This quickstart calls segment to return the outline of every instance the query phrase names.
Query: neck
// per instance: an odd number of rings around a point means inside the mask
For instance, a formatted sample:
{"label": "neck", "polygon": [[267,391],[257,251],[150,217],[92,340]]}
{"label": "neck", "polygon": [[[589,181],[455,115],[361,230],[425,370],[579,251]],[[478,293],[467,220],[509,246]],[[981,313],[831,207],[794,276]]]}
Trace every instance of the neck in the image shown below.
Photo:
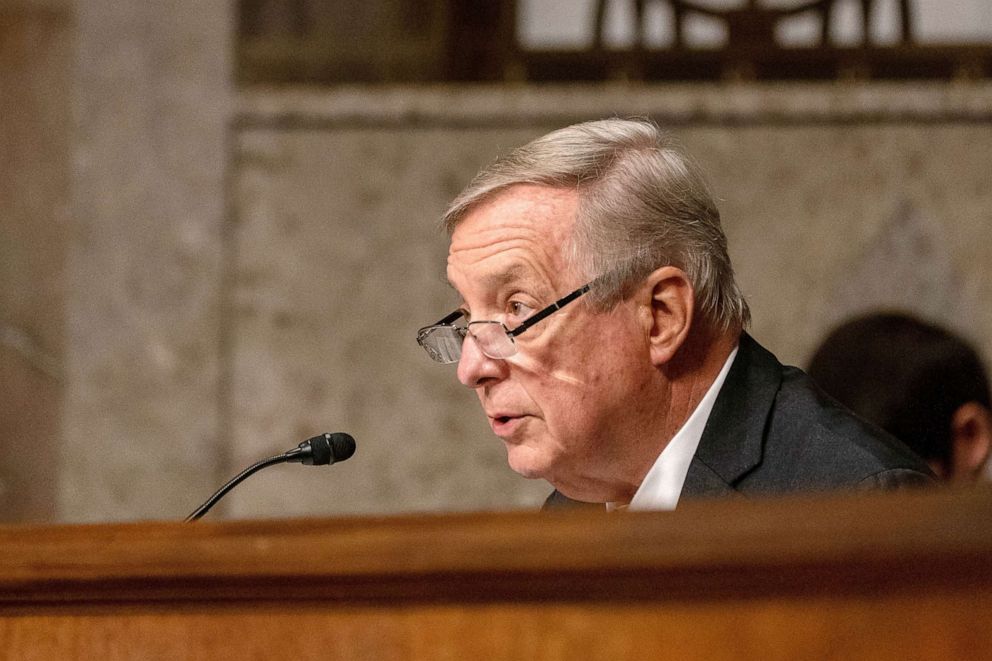
{"label": "neck", "polygon": [[734,331],[715,334],[698,333],[691,335],[672,361],[658,368],[659,397],[655,400],[657,413],[650,428],[645,433],[638,457],[632,457],[627,488],[617,502],[624,503],[629,502],[658,457],[688,420],[718,376],[730,354],[738,344],[740,333]]}
{"label": "neck", "polygon": [[671,362],[658,369],[669,386],[669,395],[661,449],[663,449],[685,423],[716,379],[730,354],[738,344],[740,333],[735,331],[706,336],[702,333],[694,337],[690,335],[683,347]]}

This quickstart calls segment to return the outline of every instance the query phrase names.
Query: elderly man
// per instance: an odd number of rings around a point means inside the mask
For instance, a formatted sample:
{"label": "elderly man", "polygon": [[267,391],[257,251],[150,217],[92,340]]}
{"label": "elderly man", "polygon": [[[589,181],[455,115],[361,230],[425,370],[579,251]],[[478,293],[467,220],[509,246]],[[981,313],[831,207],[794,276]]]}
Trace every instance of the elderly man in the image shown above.
{"label": "elderly man", "polygon": [[853,487],[891,487],[929,482],[928,467],[894,439],[866,425],[822,396],[800,370],[783,366],[744,332],[750,311],[735,281],[717,210],[698,172],[667,136],[647,121],[603,120],[560,129],[525,145],[483,170],[452,203],[443,219],[451,238],[446,275],[462,301],[457,310],[418,333],[418,341],[436,362],[456,363],[459,381],[476,392],[493,431],[506,445],[510,467],[524,476],[548,480],[555,488],[548,506],[580,501],[637,509],[672,509],[681,498]]}

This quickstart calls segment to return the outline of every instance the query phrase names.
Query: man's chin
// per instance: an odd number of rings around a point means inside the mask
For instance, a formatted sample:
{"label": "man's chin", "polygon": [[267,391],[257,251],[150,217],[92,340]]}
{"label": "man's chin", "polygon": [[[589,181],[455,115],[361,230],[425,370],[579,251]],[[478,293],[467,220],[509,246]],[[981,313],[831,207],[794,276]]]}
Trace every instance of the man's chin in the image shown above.
{"label": "man's chin", "polygon": [[507,445],[507,460],[510,468],[515,472],[528,479],[547,479],[550,467],[550,463],[547,457],[542,456],[529,447]]}

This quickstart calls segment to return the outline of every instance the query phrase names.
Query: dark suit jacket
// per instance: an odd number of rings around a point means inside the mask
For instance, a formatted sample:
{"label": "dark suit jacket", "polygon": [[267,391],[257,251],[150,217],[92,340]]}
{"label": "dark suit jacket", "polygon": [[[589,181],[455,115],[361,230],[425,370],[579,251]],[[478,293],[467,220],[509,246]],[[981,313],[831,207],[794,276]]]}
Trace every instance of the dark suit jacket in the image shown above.
{"label": "dark suit jacket", "polygon": [[[692,498],[859,488],[895,488],[933,483],[933,476],[926,463],[895,438],[861,420],[817,388],[806,374],[797,368],[785,366],[747,334],[742,334],[737,355],[716,401],[687,474],[679,502]],[[555,491],[544,504],[548,508],[577,504]]]}

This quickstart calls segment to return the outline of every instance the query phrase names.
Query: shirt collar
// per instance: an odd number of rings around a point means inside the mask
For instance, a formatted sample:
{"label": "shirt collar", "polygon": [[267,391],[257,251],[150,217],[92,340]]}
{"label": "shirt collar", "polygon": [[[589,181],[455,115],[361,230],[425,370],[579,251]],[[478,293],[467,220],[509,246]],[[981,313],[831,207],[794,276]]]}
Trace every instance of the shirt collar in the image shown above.
{"label": "shirt collar", "polygon": [[[677,504],[688,472],[689,466],[698,446],[711,411],[738,351],[736,346],[728,357],[718,375],[688,419],[662,451],[637,490],[629,505],[629,510],[674,510]],[[612,504],[607,504],[607,510],[618,509]]]}

